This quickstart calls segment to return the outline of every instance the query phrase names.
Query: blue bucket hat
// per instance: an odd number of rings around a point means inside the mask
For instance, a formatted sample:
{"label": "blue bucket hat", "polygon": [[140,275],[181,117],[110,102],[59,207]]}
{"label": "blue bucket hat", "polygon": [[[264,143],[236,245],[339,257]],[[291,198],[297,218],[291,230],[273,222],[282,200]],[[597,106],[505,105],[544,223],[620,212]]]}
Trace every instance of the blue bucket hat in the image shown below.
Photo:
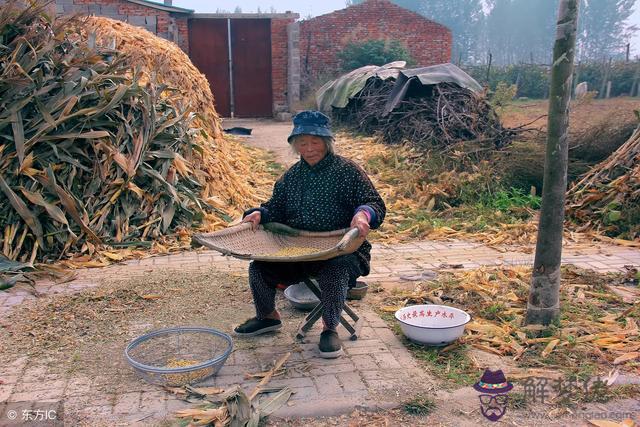
{"label": "blue bucket hat", "polygon": [[318,111],[308,110],[310,111],[303,111],[297,114],[293,118],[293,130],[288,138],[288,142],[291,143],[292,138],[299,135],[311,135],[334,138],[330,130],[329,125],[330,120],[328,116]]}

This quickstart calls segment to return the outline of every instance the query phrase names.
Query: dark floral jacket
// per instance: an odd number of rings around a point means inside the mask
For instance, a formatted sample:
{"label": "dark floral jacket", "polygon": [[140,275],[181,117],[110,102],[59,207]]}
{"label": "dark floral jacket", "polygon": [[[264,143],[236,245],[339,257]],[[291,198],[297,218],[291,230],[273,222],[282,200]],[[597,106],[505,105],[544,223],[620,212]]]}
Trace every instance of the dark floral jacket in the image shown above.
{"label": "dark floral jacket", "polygon": [[[352,161],[329,152],[326,157],[312,167],[302,159],[296,163],[276,181],[272,197],[259,208],[250,209],[243,214],[245,216],[257,210],[261,211],[261,223],[276,222],[282,223],[294,228],[311,231],[330,231],[349,227],[354,214],[359,210],[366,210],[371,218],[370,225],[371,229],[377,229],[384,220],[386,208],[383,200],[362,168]],[[366,240],[356,252],[365,275],[369,273],[371,244]]]}

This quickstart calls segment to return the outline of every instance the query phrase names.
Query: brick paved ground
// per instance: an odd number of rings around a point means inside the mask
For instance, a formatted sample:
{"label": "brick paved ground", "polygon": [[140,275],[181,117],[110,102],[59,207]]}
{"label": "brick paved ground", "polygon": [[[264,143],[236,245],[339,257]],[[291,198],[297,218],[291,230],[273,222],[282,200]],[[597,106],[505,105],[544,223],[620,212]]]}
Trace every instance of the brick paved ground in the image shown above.
{"label": "brick paved ground", "polygon": [[[318,416],[349,412],[355,407],[376,408],[395,405],[411,393],[407,390],[430,390],[433,386],[432,380],[418,368],[410,355],[382,320],[361,302],[357,309],[366,320],[361,339],[353,342],[344,339],[346,356],[333,361],[323,360],[316,356],[319,325],[303,343],[296,343],[293,337],[295,327],[303,315],[290,315],[292,325],[282,333],[256,338],[254,348],[235,351],[217,376],[207,384],[222,387],[238,383],[250,391],[257,381],[244,379],[244,373],[262,370],[279,355],[293,350],[286,376],[273,379],[271,385],[289,385],[296,392],[288,405],[280,409],[277,416]],[[30,360],[26,358],[5,362],[0,369],[0,420],[4,420],[6,411],[30,401],[64,401],[66,415],[69,420],[83,420],[94,424],[103,418],[108,425],[115,420],[132,424],[149,424],[186,404],[158,388],[148,386],[131,372],[124,372],[121,380],[127,383],[127,393],[117,394],[108,389],[114,378],[90,378],[75,376],[71,373],[64,376],[48,371],[45,361]],[[466,268],[475,268],[484,265],[516,264],[532,264],[532,256],[512,250],[490,248],[477,243],[420,241],[396,246],[374,245],[372,274],[366,279],[370,283],[409,283],[425,272],[444,265],[461,264]],[[110,276],[131,277],[143,275],[159,265],[184,272],[215,266],[216,270],[233,272],[246,271],[247,262],[221,256],[213,251],[196,251],[132,261],[100,269],[79,270],[76,280],[63,284],[41,281],[35,285],[41,295],[76,292],[99,285],[102,279]],[[596,246],[570,246],[564,249],[564,262],[602,272],[621,271],[625,265],[640,266],[640,250],[600,245]],[[11,289],[0,294],[0,318],[10,310],[18,309],[19,304],[34,297],[25,291]]]}

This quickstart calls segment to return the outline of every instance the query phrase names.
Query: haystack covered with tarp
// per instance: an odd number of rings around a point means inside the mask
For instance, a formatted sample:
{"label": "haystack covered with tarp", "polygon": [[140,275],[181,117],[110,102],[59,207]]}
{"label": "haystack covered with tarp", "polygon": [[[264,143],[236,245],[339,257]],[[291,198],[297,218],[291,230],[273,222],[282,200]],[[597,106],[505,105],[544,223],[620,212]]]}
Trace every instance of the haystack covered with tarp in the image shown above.
{"label": "haystack covered with tarp", "polygon": [[[234,177],[227,153],[220,153],[219,148],[225,141],[215,138],[219,124],[211,102],[207,109],[201,106],[207,103],[198,92],[203,82],[183,81],[189,84],[196,104],[182,102],[190,96],[166,76],[172,72],[165,68],[163,79],[135,64],[136,59],[110,47],[101,47],[94,36],[78,37],[87,28],[86,23],[76,19],[52,21],[44,14],[41,5],[25,7],[18,2],[9,2],[0,9],[0,250],[8,259],[26,261],[57,259],[72,252],[92,252],[101,245],[117,246],[144,242],[179,229],[201,224],[207,215],[211,220],[230,219],[227,214],[234,209],[230,192],[240,193],[249,187],[238,176]],[[160,45],[157,37],[145,32],[138,43],[146,48],[134,52],[137,57],[151,55],[149,46]],[[180,61],[191,64],[181,51],[182,56],[171,66],[178,67]],[[124,34],[136,35],[130,28],[121,28]],[[209,125],[205,128],[196,125],[197,119]]]}
{"label": "haystack covered with tarp", "polygon": [[613,237],[619,237],[624,239],[640,241],[640,125],[627,141],[604,161],[596,165],[577,182],[568,192],[567,212],[569,217],[580,225],[579,231],[594,231]]}
{"label": "haystack covered with tarp", "polygon": [[385,143],[399,143],[408,141],[419,146],[449,146],[461,141],[471,141],[492,145],[499,148],[509,144],[514,132],[502,127],[497,116],[485,97],[481,86],[471,77],[453,64],[444,64],[414,69],[404,69],[404,63],[396,62],[380,67],[370,66],[362,67],[325,84],[315,95],[319,109],[331,112],[337,121],[366,134],[379,134]]}

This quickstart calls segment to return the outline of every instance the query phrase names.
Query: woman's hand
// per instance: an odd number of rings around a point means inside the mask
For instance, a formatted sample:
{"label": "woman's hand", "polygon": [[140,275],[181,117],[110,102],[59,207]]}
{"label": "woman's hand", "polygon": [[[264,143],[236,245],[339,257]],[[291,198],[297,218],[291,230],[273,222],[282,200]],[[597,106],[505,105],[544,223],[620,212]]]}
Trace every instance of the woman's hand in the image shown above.
{"label": "woman's hand", "polygon": [[364,212],[360,211],[354,215],[350,226],[358,228],[360,236],[366,238],[369,232],[370,228],[368,218]]}
{"label": "woman's hand", "polygon": [[247,222],[251,223],[251,230],[256,231],[261,221],[261,212],[259,211],[255,211],[245,217],[242,221],[243,222]]}

